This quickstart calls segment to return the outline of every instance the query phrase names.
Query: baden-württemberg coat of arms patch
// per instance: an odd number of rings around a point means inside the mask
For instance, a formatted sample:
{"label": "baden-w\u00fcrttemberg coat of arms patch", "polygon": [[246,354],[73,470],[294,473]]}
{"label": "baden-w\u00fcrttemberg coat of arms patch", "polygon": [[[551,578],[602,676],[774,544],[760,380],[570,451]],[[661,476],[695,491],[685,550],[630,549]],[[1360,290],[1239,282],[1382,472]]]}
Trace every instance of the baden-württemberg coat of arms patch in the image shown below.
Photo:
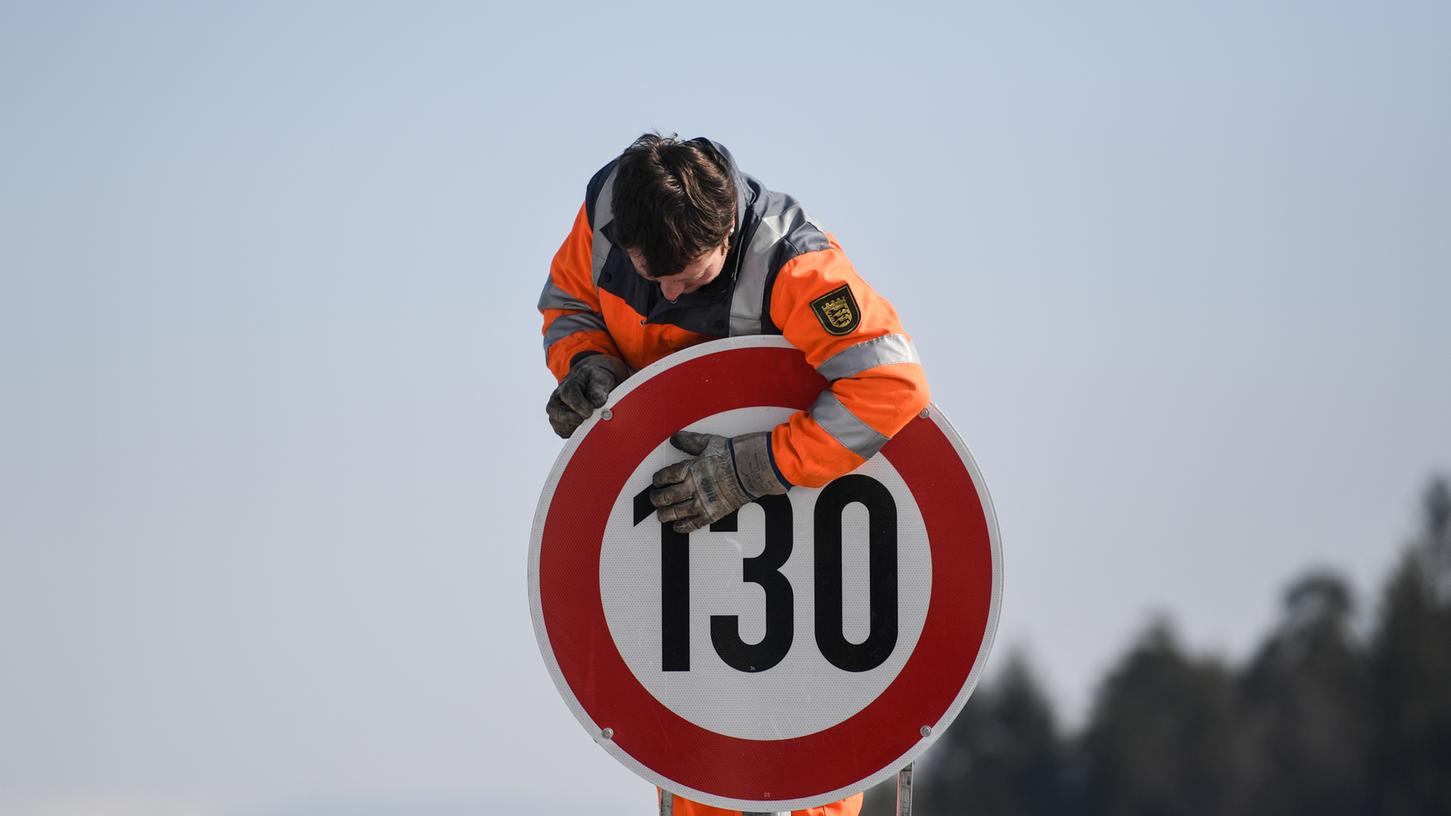
{"label": "baden-w\u00fcrttemberg coat of arms patch", "polygon": [[844,335],[854,330],[860,324],[861,312],[848,285],[844,285],[811,301],[811,308],[826,332],[832,335]]}

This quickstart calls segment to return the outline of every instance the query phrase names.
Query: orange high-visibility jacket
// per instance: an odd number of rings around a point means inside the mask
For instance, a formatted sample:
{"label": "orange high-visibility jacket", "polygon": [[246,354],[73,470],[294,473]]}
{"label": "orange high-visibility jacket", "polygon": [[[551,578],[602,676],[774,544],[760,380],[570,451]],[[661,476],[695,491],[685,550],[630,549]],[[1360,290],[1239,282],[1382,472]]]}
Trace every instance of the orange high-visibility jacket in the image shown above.
{"label": "orange high-visibility jacket", "polygon": [[[842,800],[822,806],[802,810],[792,811],[792,816],[859,816],[864,800],[864,793],[857,793]],[[740,811],[727,810],[685,799],[677,796],[673,800],[672,813],[676,816],[748,816]]]}
{"label": "orange high-visibility jacket", "polygon": [[737,189],[737,224],[723,270],[713,282],[672,302],[664,298],[658,285],[638,276],[627,254],[612,242],[612,196],[615,162],[606,165],[591,179],[574,227],[555,256],[539,302],[548,367],[561,380],[576,361],[591,354],[615,355],[637,370],[673,352],[708,340],[740,335],[780,334],[804,353],[807,361],[831,384],[811,406],[772,430],[771,452],[778,472],[790,484],[817,487],[853,470],[873,455],[930,401],[926,381],[917,353],[891,305],[860,278],[834,238],[811,221],[795,198],[764,188],[757,180],[739,171],[728,151],[714,142],[698,138],[694,142],[711,148],[733,176]]}

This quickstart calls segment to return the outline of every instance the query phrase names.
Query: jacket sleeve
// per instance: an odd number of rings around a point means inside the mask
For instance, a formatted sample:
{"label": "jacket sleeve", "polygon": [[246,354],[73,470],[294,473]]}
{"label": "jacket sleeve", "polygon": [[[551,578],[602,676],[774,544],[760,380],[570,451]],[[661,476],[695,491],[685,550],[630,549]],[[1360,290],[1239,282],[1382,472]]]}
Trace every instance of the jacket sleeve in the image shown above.
{"label": "jacket sleeve", "polygon": [[543,341],[547,365],[558,381],[562,380],[576,359],[596,353],[622,357],[609,334],[601,312],[597,291],[592,277],[592,252],[593,234],[585,206],[581,207],[573,228],[554,257],[547,280],[538,302],[538,308],[543,317]]}
{"label": "jacket sleeve", "polygon": [[791,343],[803,351],[808,362],[830,383],[808,410],[798,412],[772,432],[772,453],[778,470],[791,484],[818,487],[862,465],[930,402],[925,375],[916,352],[893,307],[860,278],[833,238],[828,249],[800,254],[781,267],[771,292],[770,317]]}

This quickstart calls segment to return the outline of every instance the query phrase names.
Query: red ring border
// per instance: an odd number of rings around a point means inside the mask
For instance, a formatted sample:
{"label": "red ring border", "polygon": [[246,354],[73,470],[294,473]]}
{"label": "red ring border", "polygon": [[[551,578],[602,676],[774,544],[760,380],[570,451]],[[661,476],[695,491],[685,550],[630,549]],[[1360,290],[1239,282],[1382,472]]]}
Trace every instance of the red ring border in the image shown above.
{"label": "red ring border", "polygon": [[[663,368],[614,403],[610,422],[596,422],[563,466],[538,540],[538,597],[547,641],[569,693],[592,722],[612,729],[615,746],[664,780],[725,799],[759,802],[800,800],[846,789],[897,763],[922,740],[921,725],[936,727],[969,681],[990,627],[995,574],[989,522],[968,468],[950,440],[930,419],[914,419],[882,449],[917,500],[928,533],[933,567],[930,604],[916,648],[886,690],[861,711],[823,731],[775,742],[730,737],[699,727],[664,706],[640,684],[621,657],[608,630],[599,591],[599,559],[605,526],[616,497],[639,462],[675,430],[726,410],[755,406],[808,407],[827,384],[793,347],[731,347]],[[552,501],[559,496],[571,496],[572,504]],[[690,394],[690,405],[682,405],[679,394]]]}

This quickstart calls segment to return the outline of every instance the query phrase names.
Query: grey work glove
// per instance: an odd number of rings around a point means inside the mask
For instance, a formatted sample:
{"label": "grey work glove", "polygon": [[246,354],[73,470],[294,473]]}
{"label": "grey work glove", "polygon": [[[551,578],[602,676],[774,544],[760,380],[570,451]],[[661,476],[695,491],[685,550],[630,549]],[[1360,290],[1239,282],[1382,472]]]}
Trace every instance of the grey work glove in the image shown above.
{"label": "grey work glove", "polygon": [[546,409],[551,426],[561,438],[569,438],[578,426],[591,416],[594,410],[604,405],[610,392],[630,374],[628,368],[621,359],[601,354],[594,354],[576,361],[550,397]]}
{"label": "grey work glove", "polygon": [[650,499],[662,524],[672,523],[675,532],[688,533],[723,518],[759,496],[785,494],[790,485],[782,483],[770,459],[770,432],[753,433],[731,438],[718,435],[681,431],[670,436],[672,446],[696,457],[664,467],[653,475]]}

